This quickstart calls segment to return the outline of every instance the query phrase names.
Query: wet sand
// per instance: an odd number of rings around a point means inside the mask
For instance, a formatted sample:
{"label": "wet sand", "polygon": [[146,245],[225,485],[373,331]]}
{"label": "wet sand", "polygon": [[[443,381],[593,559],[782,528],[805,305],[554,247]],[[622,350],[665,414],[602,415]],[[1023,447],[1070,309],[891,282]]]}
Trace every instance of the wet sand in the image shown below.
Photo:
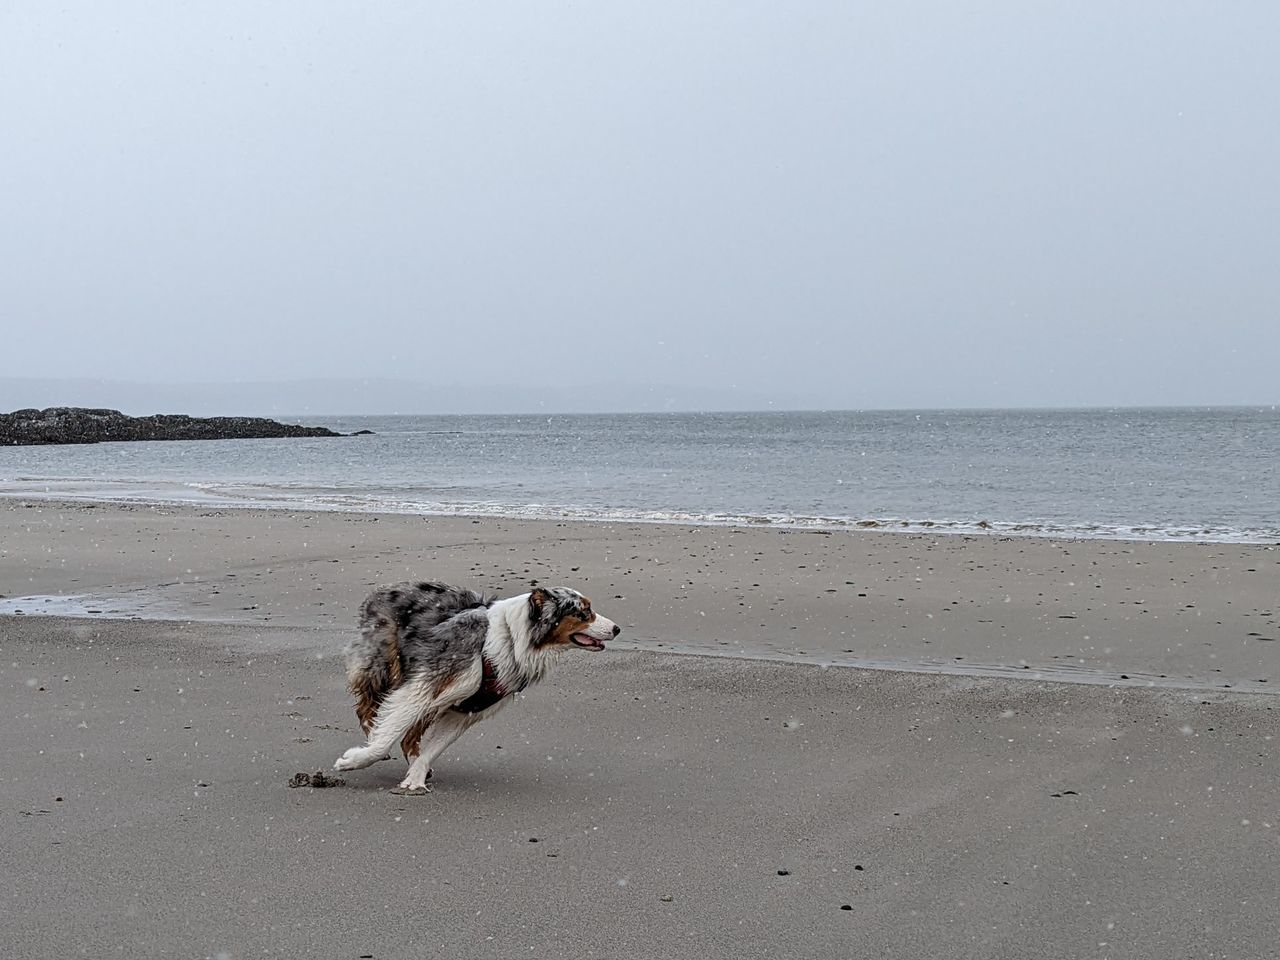
{"label": "wet sand", "polygon": [[[1280,550],[1273,546],[1084,541],[864,533],[831,534],[709,527],[278,512],[0,501],[0,612],[58,612],[171,617],[304,627],[336,635],[351,628],[355,607],[372,585],[423,576],[472,585],[504,595],[526,590],[532,581],[575,585],[625,628],[624,641],[641,648],[905,669],[1069,679],[1114,684],[1180,684],[1263,692],[1280,681]],[[22,600],[33,595],[73,595],[72,601]]]}
{"label": "wet sand", "polygon": [[[1274,952],[1278,787],[1274,758],[1277,551],[1247,547],[806,534],[700,528],[510,522],[12,503],[0,504],[0,591],[12,607],[80,610],[78,619],[32,615],[0,617],[0,713],[7,750],[0,799],[7,957],[57,956],[880,957],[1030,958],[1216,956],[1258,958]],[[579,584],[640,649],[568,654],[548,681],[456,744],[438,764],[434,793],[418,798],[389,795],[404,766],[395,760],[349,774],[337,789],[288,788],[293,775],[323,769],[359,739],[336,655],[369,584],[423,574],[513,593],[533,580]],[[977,677],[668,654],[671,650],[903,664],[921,670],[974,669]],[[75,594],[75,602],[15,598]],[[1034,679],[1075,675],[1094,684]]]}

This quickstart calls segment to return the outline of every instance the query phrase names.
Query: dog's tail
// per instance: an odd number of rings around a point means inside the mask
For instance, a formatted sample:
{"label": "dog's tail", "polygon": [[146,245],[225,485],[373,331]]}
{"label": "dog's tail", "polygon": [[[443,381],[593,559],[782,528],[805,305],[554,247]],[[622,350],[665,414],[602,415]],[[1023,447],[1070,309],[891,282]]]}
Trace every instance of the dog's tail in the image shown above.
{"label": "dog's tail", "polygon": [[368,596],[361,607],[359,636],[352,639],[344,650],[348,687],[356,701],[356,711],[362,730],[368,735],[383,698],[403,682],[405,665],[400,643],[403,633],[410,623],[416,632],[436,625],[466,610],[491,605],[492,599],[474,591],[431,581],[402,583],[377,589]]}

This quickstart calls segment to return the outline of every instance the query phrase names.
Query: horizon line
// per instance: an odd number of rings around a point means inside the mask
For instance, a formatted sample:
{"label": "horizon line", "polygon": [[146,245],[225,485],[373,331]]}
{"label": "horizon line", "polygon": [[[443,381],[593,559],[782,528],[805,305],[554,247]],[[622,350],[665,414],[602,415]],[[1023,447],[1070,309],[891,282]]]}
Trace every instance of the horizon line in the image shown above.
{"label": "horizon line", "polygon": [[[711,408],[687,408],[656,410],[531,410],[350,413],[331,412],[323,413],[299,412],[279,413],[274,416],[351,418],[360,417],[506,417],[529,416],[626,416],[814,413],[995,413],[1016,411],[1025,412],[1082,412],[1208,410],[1280,410],[1280,401],[1254,403],[1113,404],[980,406],[926,407],[841,407]],[[255,414],[234,414],[231,416],[255,416]]]}

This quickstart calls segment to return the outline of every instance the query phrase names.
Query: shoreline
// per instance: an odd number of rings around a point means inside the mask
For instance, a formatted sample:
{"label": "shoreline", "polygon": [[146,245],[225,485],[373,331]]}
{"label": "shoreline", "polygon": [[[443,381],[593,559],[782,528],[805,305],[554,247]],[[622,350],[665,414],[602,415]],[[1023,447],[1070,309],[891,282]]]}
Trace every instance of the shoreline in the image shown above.
{"label": "shoreline", "polygon": [[[402,501],[329,491],[306,498],[298,496],[274,498],[232,495],[226,491],[236,488],[264,491],[283,489],[247,484],[164,481],[45,479],[18,478],[2,482],[11,486],[0,490],[0,501],[29,500],[52,504],[80,504],[298,512],[344,513],[465,519],[691,526],[759,530],[1010,538],[1019,540],[1094,541],[1125,543],[1183,543],[1213,545],[1280,546],[1280,531],[1271,529],[1214,529],[1205,525],[1159,526],[1149,522],[1128,524],[1084,521],[1074,524],[1040,520],[973,520],[764,515],[721,513],[698,514],[679,511],[619,508],[607,510],[569,505],[464,503],[453,504],[406,500]],[[182,489],[184,496],[128,491],[128,487],[161,490],[166,486]],[[12,484],[63,485],[61,490],[12,489]],[[80,495],[69,487],[84,483],[90,490]],[[124,488],[126,492],[111,494],[112,487]]]}

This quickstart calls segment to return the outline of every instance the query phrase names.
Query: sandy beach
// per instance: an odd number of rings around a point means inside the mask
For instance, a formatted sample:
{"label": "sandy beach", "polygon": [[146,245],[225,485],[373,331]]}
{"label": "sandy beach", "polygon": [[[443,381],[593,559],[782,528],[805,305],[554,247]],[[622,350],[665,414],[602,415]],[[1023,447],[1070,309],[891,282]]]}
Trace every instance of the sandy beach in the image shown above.
{"label": "sandy beach", "polygon": [[1067,679],[1112,684],[1202,686],[1264,692],[1280,681],[1280,617],[1276,605],[1280,549],[1274,546],[763,530],[709,526],[506,520],[342,513],[240,510],[0,500],[0,613],[59,612],[118,617],[143,616],[298,627],[345,636],[359,603],[372,585],[427,576],[507,595],[526,591],[533,581],[577,586],[626,629],[619,647],[770,658],[826,664]]}
{"label": "sandy beach", "polygon": [[[0,679],[7,758],[3,787],[7,956],[940,957],[1264,957],[1275,954],[1277,665],[1280,636],[1275,601],[1280,550],[1255,546],[855,534],[52,503],[0,502]],[[340,789],[288,788],[292,774],[324,768],[359,739],[336,655],[369,586],[424,575],[514,594],[535,581],[578,586],[626,631],[606,654],[568,654],[549,680],[447,752],[427,798],[392,797],[398,761],[351,773]]]}

